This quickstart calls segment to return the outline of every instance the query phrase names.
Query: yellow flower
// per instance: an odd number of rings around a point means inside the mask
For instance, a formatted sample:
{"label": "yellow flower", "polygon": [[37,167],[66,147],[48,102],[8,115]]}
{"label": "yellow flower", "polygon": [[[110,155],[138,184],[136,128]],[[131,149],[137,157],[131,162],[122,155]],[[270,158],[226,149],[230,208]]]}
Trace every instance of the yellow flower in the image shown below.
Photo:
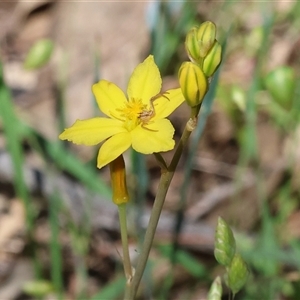
{"label": "yellow flower", "polygon": [[145,61],[137,66],[130,78],[127,90],[128,100],[120,88],[111,82],[102,79],[91,87],[100,110],[109,118],[98,117],[85,120],[78,120],[70,127],[66,129],[60,134],[59,138],[63,140],[67,140],[77,144],[81,144],[90,146],[98,144],[104,141],[99,151],[97,161],[97,167],[101,168],[115,159],[119,156],[131,146],[135,151],[145,154],[168,151],[174,148],[175,143],[173,139],[174,129],[170,121],[166,119],[184,100],[182,93],[180,88],[170,90],[160,95],[161,86],[162,82],[159,70],[155,63],[152,54]]}

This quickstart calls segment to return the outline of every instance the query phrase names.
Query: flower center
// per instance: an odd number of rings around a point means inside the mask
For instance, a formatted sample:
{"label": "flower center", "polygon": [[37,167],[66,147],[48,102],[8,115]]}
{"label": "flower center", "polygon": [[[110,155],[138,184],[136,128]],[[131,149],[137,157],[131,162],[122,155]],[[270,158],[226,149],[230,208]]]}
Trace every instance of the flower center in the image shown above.
{"label": "flower center", "polygon": [[143,104],[141,99],[139,99],[131,98],[125,105],[125,107],[119,110],[121,113],[121,115],[124,119],[124,125],[127,130],[130,131],[132,130],[141,123],[140,116],[142,112],[146,110],[146,105]]}

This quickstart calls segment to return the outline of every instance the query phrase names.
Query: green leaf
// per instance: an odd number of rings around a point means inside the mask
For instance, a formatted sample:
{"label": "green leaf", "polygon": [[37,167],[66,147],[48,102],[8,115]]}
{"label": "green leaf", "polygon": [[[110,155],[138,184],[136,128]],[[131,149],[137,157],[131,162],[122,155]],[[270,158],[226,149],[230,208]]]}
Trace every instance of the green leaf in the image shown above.
{"label": "green leaf", "polygon": [[[177,248],[176,253],[175,261],[179,263],[192,275],[197,278],[203,278],[208,273],[206,269],[198,260],[194,259],[192,255],[191,256],[188,252],[178,249]],[[173,250],[173,246],[168,244],[169,245],[159,245],[159,249],[163,254],[163,255],[168,257],[171,258]]]}
{"label": "green leaf", "polygon": [[110,282],[109,284],[102,288],[100,292],[93,296],[90,300],[98,300],[107,299],[111,300],[116,299],[120,299],[120,296],[124,293],[126,281],[125,277],[121,277],[116,279],[115,280]]}

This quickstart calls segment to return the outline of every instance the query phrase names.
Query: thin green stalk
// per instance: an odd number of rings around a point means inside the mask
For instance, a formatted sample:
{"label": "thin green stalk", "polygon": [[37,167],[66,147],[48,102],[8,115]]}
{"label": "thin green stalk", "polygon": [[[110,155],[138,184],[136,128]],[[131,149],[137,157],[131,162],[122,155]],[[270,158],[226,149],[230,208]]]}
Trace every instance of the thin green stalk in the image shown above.
{"label": "thin green stalk", "polygon": [[125,275],[127,279],[128,283],[131,280],[132,276],[132,269],[129,252],[128,243],[127,219],[126,214],[126,202],[122,204],[118,205],[118,209],[120,226],[121,238],[122,242],[123,254],[123,263]]}
{"label": "thin green stalk", "polygon": [[[195,128],[197,123],[197,119],[194,117],[192,118],[190,118],[186,125],[183,133],[181,138],[179,142],[175,153],[168,169],[170,173],[171,172],[174,173],[180,158],[182,154],[183,150],[186,145],[191,133]],[[173,173],[172,176],[173,178]]]}
{"label": "thin green stalk", "polygon": [[51,232],[50,250],[51,264],[51,278],[54,285],[57,296],[59,300],[63,300],[62,292],[63,288],[62,269],[62,260],[61,247],[59,241],[59,228],[58,215],[60,211],[60,207],[61,199],[56,191],[50,196],[49,209],[49,217]]}
{"label": "thin green stalk", "polygon": [[87,269],[85,263],[84,256],[80,253],[76,253],[74,257],[75,259],[76,265],[75,263],[76,273],[76,296],[75,298],[76,300],[87,299]]}
{"label": "thin green stalk", "polygon": [[[21,123],[17,118],[14,111],[13,100],[9,89],[3,80],[3,67],[0,61],[0,117],[3,123],[4,132],[6,139],[7,148],[10,154],[12,162],[14,175],[14,186],[16,194],[21,200],[25,208],[26,216],[26,226],[29,242],[29,248],[33,257],[36,258],[35,251],[35,246],[33,241],[34,221],[35,216],[34,207],[32,206],[30,194],[26,184],[23,170],[24,160],[24,156],[22,147],[23,131],[24,128]],[[37,279],[41,272],[41,266],[38,260],[34,258],[34,266]]]}
{"label": "thin green stalk", "polygon": [[23,171],[24,157],[22,147],[22,137],[20,131],[21,124],[17,119],[14,112],[13,103],[11,95],[9,89],[4,85],[6,84],[0,80],[0,117],[2,117],[7,146],[8,150],[10,153],[13,165],[14,175],[14,182],[17,196],[22,200],[25,208],[26,214],[26,223],[29,235],[31,237],[34,225],[34,212],[31,203],[30,195],[28,189],[26,185]]}
{"label": "thin green stalk", "polygon": [[142,249],[134,275],[129,287],[130,291],[127,299],[132,300],[134,299],[141,279],[147,262],[155,233],[164,202],[170,183],[174,173],[167,172],[163,172],[159,184],[158,191],[152,210],[150,218],[148,227],[146,231],[145,238],[143,244]]}
{"label": "thin green stalk", "polygon": [[152,245],[158,223],[167,193],[169,187],[179,160],[183,151],[183,149],[187,142],[192,130],[191,124],[194,124],[194,120],[190,119],[187,124],[180,140],[177,148],[173,158],[167,171],[163,171],[160,180],[157,194],[155,199],[150,218],[148,227],[147,228],[143,244],[142,249],[134,275],[132,280],[129,284],[129,290],[126,294],[126,300],[132,300],[134,299],[144,271],[149,255]]}
{"label": "thin green stalk", "polygon": [[[193,115],[198,116],[201,109],[201,113],[198,118],[199,121],[193,135],[188,152],[187,159],[185,163],[184,174],[184,179],[180,191],[180,197],[176,222],[174,227],[173,234],[173,248],[171,258],[172,264],[175,264],[176,253],[178,244],[178,238],[185,218],[185,214],[184,212],[186,203],[185,198],[191,177],[192,170],[193,168],[193,164],[197,149],[197,146],[202,135],[206,122],[207,118],[211,111],[212,104],[215,97],[217,85],[221,68],[219,68],[213,78],[210,84],[209,90],[205,98],[200,105],[191,110],[191,118]],[[222,47],[225,52],[226,47],[225,42]],[[203,109],[200,108],[203,104]]]}

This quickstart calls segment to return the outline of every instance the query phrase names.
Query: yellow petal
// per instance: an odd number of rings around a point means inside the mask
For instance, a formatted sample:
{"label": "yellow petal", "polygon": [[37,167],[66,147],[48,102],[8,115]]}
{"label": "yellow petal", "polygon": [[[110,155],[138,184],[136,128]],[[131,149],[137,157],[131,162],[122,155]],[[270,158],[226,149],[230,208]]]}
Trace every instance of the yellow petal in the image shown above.
{"label": "yellow petal", "polygon": [[127,101],[127,100],[124,93],[118,86],[111,82],[104,80],[100,80],[100,81],[92,86],[92,90],[94,94],[99,108],[103,113],[112,118],[118,117],[120,112],[116,109],[118,109],[122,108]]}
{"label": "yellow petal", "polygon": [[131,145],[131,138],[130,133],[126,131],[119,134],[113,136],[104,143],[101,147],[98,153],[97,162],[97,166],[99,169],[106,165],[117,158],[120,155],[128,149]]}
{"label": "yellow petal", "polygon": [[165,95],[161,97],[154,101],[153,105],[154,105],[155,114],[152,119],[153,120],[161,119],[165,118],[171,114],[174,110],[184,102],[184,97],[182,93],[181,88],[177,88],[177,89],[168,90],[168,91],[162,94]]}
{"label": "yellow petal", "polygon": [[62,140],[67,140],[72,142],[76,144],[88,145],[89,146],[95,145],[115,134],[126,131],[121,121],[112,119],[104,118],[91,118],[93,119],[82,120],[78,120],[70,127],[64,130],[65,131],[58,136]]}
{"label": "yellow petal", "polygon": [[163,152],[171,150],[174,148],[175,143],[173,139],[174,129],[170,121],[166,119],[157,120],[152,122],[150,121],[148,125],[140,126],[136,127],[131,133],[132,141],[132,145],[133,149],[140,153],[149,154],[156,152]]}
{"label": "yellow petal", "polygon": [[157,95],[160,91],[162,82],[159,70],[157,66],[154,61],[153,55],[149,55],[144,61],[144,62],[138,65],[133,72],[129,81],[127,92],[129,99],[135,98],[136,99],[142,99],[143,103],[148,105],[151,98]]}

